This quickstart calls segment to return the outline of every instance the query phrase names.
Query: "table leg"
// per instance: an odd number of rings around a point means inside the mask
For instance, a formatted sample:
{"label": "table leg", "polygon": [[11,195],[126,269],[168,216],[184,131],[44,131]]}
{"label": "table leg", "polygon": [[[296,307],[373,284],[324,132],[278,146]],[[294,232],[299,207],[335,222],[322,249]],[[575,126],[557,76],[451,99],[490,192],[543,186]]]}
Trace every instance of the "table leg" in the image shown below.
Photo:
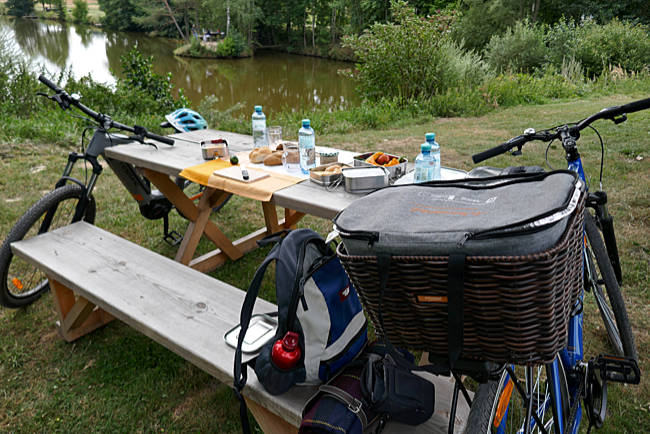
{"label": "table leg", "polygon": [[267,235],[275,233],[282,229],[278,221],[278,218],[275,206],[272,202],[262,202],[262,207],[266,226],[267,230]]}
{"label": "table leg", "polygon": [[54,295],[54,302],[59,318],[56,325],[58,332],[63,339],[69,342],[73,341],[110,322],[115,319],[111,314],[97,307],[92,303],[84,298],[79,296],[75,296],[74,292],[64,285],[48,276],[49,283]]}
{"label": "table leg", "polygon": [[199,242],[210,216],[211,212],[210,202],[211,204],[211,196],[214,191],[213,189],[206,189],[203,193],[199,200],[198,209],[198,214],[195,220],[189,222],[187,229],[177,253],[175,260],[186,265],[190,262],[193,257]]}
{"label": "table leg", "polygon": [[268,434],[285,434],[296,433],[299,428],[292,425],[277,415],[248,398],[245,398],[248,408],[262,430],[263,433]]}
{"label": "table leg", "polygon": [[[199,209],[182,191],[167,175],[147,169],[142,169],[145,175],[174,205],[181,212],[194,224],[191,228],[191,235],[198,231],[199,237],[204,233],[229,259],[234,260],[238,259],[243,256],[243,252],[235,246],[209,218],[203,223],[205,216],[201,215]],[[207,206],[207,211],[211,210],[211,205],[223,200],[222,195],[226,193],[211,188],[207,188],[201,198]],[[195,252],[196,244],[193,249],[190,243],[192,240],[186,242],[189,246],[185,248],[181,254],[182,257],[189,257],[186,263],[189,263]]]}
{"label": "table leg", "polygon": [[296,229],[296,223],[304,217],[305,213],[300,212],[286,208],[285,207],[285,211],[284,228]]}

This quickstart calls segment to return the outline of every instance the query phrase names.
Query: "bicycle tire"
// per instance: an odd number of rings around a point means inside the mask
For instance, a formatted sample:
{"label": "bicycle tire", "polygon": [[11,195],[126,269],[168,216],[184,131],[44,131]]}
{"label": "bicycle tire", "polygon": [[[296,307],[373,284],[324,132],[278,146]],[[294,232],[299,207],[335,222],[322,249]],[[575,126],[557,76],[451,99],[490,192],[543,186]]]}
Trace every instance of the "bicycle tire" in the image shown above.
{"label": "bicycle tire", "polygon": [[[518,393],[513,383],[509,392],[506,389],[508,375],[505,370],[499,379],[480,384],[474,396],[464,431],[469,434],[479,433],[484,434],[496,432],[521,432],[525,418],[515,421],[513,415],[525,414],[525,409],[522,398]],[[559,361],[559,368],[564,418],[565,422],[569,412],[569,394],[564,370]],[[552,425],[554,416],[550,405],[545,405],[545,411],[541,414],[541,418],[545,425]],[[503,404],[507,404],[507,412],[502,417],[500,424],[494,425],[501,397],[505,393]],[[538,375],[533,382],[536,386],[542,384],[547,387],[546,380],[539,375],[542,369],[546,374],[546,369],[544,365],[536,367]],[[522,385],[526,391],[526,382],[522,381]],[[536,408],[539,408],[539,401]]]}
{"label": "bicycle tire", "polygon": [[[32,303],[49,289],[49,284],[43,273],[33,266],[12,254],[10,244],[16,241],[30,238],[38,234],[72,223],[77,203],[81,199],[83,192],[81,187],[76,184],[69,184],[49,192],[29,208],[20,218],[12,228],[0,248],[0,305],[10,308],[18,308]],[[90,223],[94,222],[96,214],[96,205],[93,197],[91,196],[85,211],[83,220]],[[54,212],[47,228],[42,227],[42,219],[50,212]],[[28,280],[23,276],[29,276]]]}
{"label": "bicycle tire", "polygon": [[[597,300],[603,321],[611,343],[615,346],[614,340],[618,337],[622,345],[623,355],[637,359],[637,352],[629,319],[621,292],[601,234],[592,215],[585,210],[585,227],[588,243],[586,247],[586,254],[594,253],[596,267],[600,273],[600,279],[596,276],[591,279],[592,291]],[[598,299],[603,296],[601,289],[592,285],[599,285],[601,280],[604,285],[610,306],[616,322],[616,329],[613,328],[611,323],[607,318],[601,305],[607,306],[606,300]]]}

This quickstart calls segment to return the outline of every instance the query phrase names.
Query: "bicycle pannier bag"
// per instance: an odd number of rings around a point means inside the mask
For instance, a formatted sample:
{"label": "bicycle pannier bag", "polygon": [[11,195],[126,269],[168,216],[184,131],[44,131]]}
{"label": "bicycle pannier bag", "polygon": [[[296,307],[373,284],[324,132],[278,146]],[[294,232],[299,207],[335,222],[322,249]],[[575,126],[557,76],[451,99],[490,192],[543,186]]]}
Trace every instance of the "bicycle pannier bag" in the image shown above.
{"label": "bicycle pannier bag", "polygon": [[[488,360],[497,362],[537,363],[551,360],[566,343],[566,327],[581,287],[582,259],[581,241],[584,204],[584,186],[575,173],[568,171],[548,172],[387,187],[354,201],[335,218],[335,226],[343,240],[338,253],[376,329],[397,346],[430,351],[433,356],[446,357],[450,366],[461,358]],[[382,305],[384,325],[379,324],[380,294],[384,297]]]}

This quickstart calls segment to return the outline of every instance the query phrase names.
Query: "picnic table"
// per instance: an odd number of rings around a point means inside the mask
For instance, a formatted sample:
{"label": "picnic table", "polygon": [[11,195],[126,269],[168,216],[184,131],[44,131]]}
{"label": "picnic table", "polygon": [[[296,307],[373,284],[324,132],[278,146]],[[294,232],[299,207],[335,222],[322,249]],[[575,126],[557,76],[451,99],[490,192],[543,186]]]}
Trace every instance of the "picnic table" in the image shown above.
{"label": "picnic table", "polygon": [[[177,140],[175,146],[122,145],[107,149],[107,157],[132,163],[150,179],[190,221],[175,262],[83,221],[12,244],[12,252],[45,272],[52,288],[58,317],[57,330],[66,341],[72,342],[117,318],[171,350],[226,384],[232,384],[233,349],[220,338],[237,323],[245,292],[201,272],[231,259],[236,259],[255,247],[256,240],[282,227],[292,227],[305,213],[330,219],[358,197],[339,189],[330,191],[308,181],[301,181],[274,192],[268,201],[261,201],[266,226],[236,241],[229,240],[215,223],[209,220],[212,208],[225,198],[227,191],[209,186],[196,206],[171,179],[187,168],[203,163],[199,144]],[[244,395],[251,411],[265,433],[296,432],[301,420],[301,409],[315,389],[311,387],[296,387],[281,396],[270,396],[251,371]],[[391,422],[386,429],[387,433],[425,433],[446,431],[452,405],[453,381],[449,377],[427,376],[436,386],[436,409],[430,420],[415,428]],[[205,130],[200,132],[178,134],[175,138],[197,141],[218,136],[227,139],[232,152],[252,149],[252,138],[246,135]],[[199,238],[204,234],[218,246],[216,251],[192,260]],[[461,401],[455,419],[457,429],[463,429],[470,408]],[[275,311],[277,306],[260,299],[255,306],[255,313]],[[279,221],[275,206],[285,207],[285,218]]]}
{"label": "picnic table", "polygon": [[[347,193],[341,188],[331,191],[306,180],[274,192],[269,201],[260,201],[265,223],[264,227],[236,240],[230,240],[218,225],[209,219],[212,208],[227,198],[229,192],[208,185],[196,206],[176,184],[172,178],[178,176],[184,170],[204,163],[198,142],[223,137],[228,143],[231,155],[250,151],[253,146],[252,136],[222,131],[202,130],[170,136],[176,139],[175,146],[170,146],[159,144],[157,148],[149,145],[136,144],[120,145],[106,149],[106,157],[130,163],[140,170],[174,205],[190,221],[176,256],[176,260],[195,269],[205,272],[212,270],[229,260],[236,260],[257,246],[256,241],[267,235],[295,225],[305,214],[330,219],[359,196]],[[217,249],[194,259],[198,242],[203,234],[216,245]],[[354,153],[341,151],[341,161],[351,160]],[[276,206],[285,208],[284,218],[278,218]]]}

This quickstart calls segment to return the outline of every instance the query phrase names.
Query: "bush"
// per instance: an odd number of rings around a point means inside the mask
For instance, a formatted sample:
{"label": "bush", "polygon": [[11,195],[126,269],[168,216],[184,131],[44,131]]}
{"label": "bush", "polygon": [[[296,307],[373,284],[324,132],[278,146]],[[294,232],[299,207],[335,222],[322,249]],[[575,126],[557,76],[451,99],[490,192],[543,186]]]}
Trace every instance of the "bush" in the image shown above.
{"label": "bush", "polygon": [[485,56],[488,64],[498,72],[508,71],[519,72],[531,72],[542,65],[547,57],[548,51],[544,41],[544,29],[540,26],[531,24],[526,21],[517,22],[513,28],[509,28],[504,34],[492,36],[485,50]]}
{"label": "bush", "polygon": [[443,26],[442,31],[437,20],[427,21],[417,16],[412,8],[402,1],[393,1],[390,6],[396,22],[385,24],[375,23],[359,37],[346,37],[343,46],[351,47],[358,60],[356,78],[359,84],[360,93],[367,98],[375,100],[384,97],[404,102],[415,99],[425,99],[433,95],[444,93],[450,88],[460,86],[475,86],[483,80],[487,73],[485,65],[474,52],[462,50],[458,45],[450,40]]}
{"label": "bush", "polygon": [[74,4],[73,8],[72,13],[73,22],[79,24],[86,24],[89,22],[88,11],[88,5],[86,0],[74,0]]}
{"label": "bush", "polygon": [[604,25],[599,25],[591,21],[587,22],[579,28],[578,35],[574,48],[574,56],[583,66],[588,76],[596,76],[613,66],[619,66],[628,71],[640,71],[650,64],[650,30],[647,26],[618,21],[616,19]]}
{"label": "bush", "polygon": [[20,17],[24,16],[29,15],[34,11],[35,0],[6,0],[7,14]]}
{"label": "bush", "polygon": [[236,31],[231,31],[229,35],[224,38],[217,46],[216,52],[218,56],[223,57],[236,57],[240,55],[244,51],[246,44],[244,37],[240,33]]}
{"label": "bush", "polygon": [[[177,99],[173,97],[173,85],[171,82],[171,72],[164,76],[158,74],[153,71],[153,56],[145,57],[135,47],[120,57],[123,70],[124,78],[118,81],[118,91],[122,86],[126,92],[135,92],[141,96],[146,96],[148,101],[152,104],[152,111],[162,112],[163,113],[172,111],[173,109],[189,105],[188,101],[183,94],[182,90],[178,91],[179,95]],[[140,101],[139,97],[136,101]]]}

